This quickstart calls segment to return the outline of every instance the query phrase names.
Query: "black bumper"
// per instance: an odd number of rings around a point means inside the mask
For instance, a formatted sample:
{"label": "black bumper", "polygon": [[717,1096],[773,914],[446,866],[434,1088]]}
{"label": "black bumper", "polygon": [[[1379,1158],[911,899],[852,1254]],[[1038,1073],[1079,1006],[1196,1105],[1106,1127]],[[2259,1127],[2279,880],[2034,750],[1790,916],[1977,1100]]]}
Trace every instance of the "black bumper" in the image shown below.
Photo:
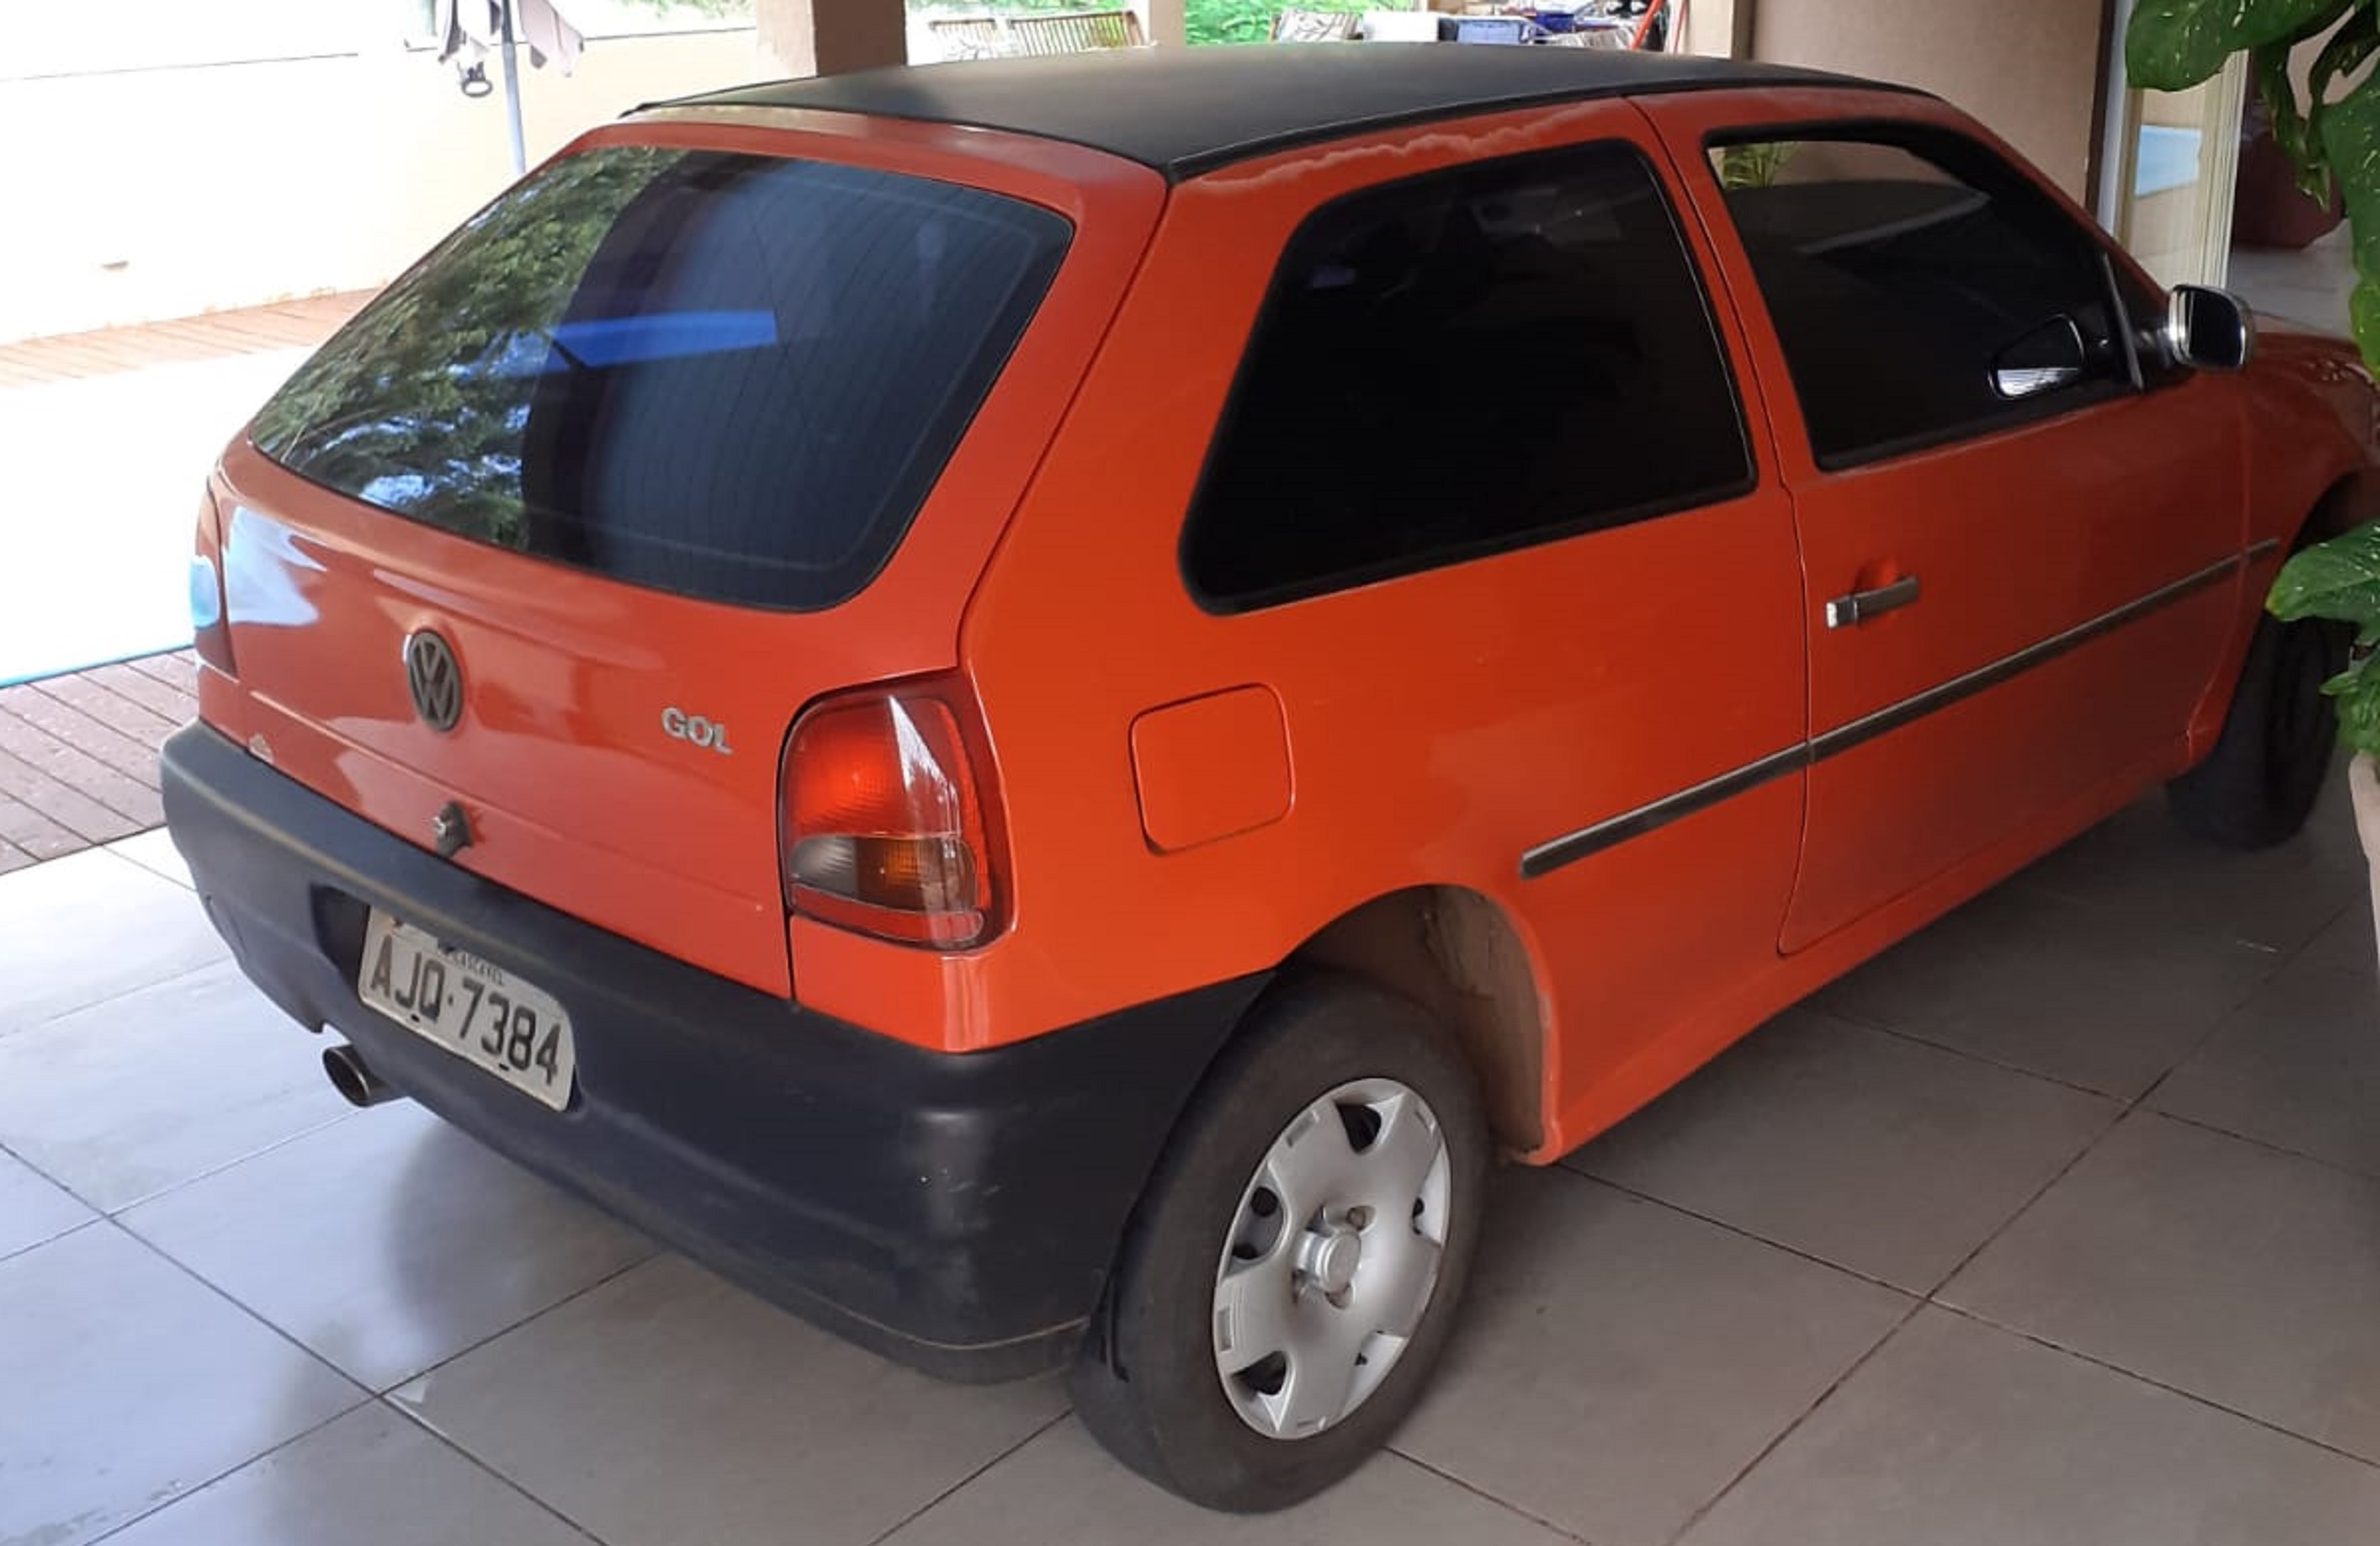
{"label": "black bumper", "polygon": [[[953,1056],[914,1049],[711,975],[497,886],[402,841],[260,763],[215,731],[196,724],[174,735],[162,754],[165,814],[212,919],[258,987],[305,1027],[341,1030],[387,1081],[486,1143],[781,1305],[898,1360],[946,1377],[986,1381],[1030,1373],[1066,1359],[1095,1305],[1126,1219],[1187,1096],[1263,979],[1246,979],[1147,1005],[998,1051]],[[579,1096],[557,1114],[361,1004],[353,991],[368,906],[377,906],[546,988],[570,1011],[578,1056]]]}

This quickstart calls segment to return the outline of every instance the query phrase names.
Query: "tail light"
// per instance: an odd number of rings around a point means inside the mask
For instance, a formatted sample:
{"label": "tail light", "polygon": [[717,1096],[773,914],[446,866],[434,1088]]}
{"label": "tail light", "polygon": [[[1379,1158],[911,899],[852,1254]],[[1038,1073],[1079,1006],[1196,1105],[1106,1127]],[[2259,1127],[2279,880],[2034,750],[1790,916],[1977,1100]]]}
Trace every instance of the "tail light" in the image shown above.
{"label": "tail light", "polygon": [[960,949],[989,933],[995,905],[985,808],[959,715],[950,703],[926,690],[906,689],[828,701],[806,712],[791,731],[782,774],[782,877],[788,909],[831,924],[907,944]]}
{"label": "tail light", "polygon": [[202,497],[189,573],[189,602],[195,651],[203,662],[230,676],[236,673],[227,613],[227,597],[220,512],[211,489]]}

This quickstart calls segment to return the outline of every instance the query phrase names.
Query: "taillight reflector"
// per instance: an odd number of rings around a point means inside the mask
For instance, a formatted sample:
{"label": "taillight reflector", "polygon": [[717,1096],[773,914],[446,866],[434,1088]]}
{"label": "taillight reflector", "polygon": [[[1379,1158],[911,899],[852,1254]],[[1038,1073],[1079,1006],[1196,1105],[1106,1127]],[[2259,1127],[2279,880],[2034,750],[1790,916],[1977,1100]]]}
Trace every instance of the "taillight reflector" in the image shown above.
{"label": "taillight reflector", "polygon": [[821,921],[906,943],[953,949],[975,943],[988,932],[994,900],[984,809],[959,718],[949,704],[924,692],[907,691],[831,701],[806,713],[792,730],[784,765],[782,874],[787,907]]}
{"label": "taillight reflector", "polygon": [[203,662],[228,676],[236,675],[227,612],[227,592],[224,574],[223,535],[219,510],[211,489],[203,496],[197,519],[194,550],[189,569],[189,599],[194,649]]}

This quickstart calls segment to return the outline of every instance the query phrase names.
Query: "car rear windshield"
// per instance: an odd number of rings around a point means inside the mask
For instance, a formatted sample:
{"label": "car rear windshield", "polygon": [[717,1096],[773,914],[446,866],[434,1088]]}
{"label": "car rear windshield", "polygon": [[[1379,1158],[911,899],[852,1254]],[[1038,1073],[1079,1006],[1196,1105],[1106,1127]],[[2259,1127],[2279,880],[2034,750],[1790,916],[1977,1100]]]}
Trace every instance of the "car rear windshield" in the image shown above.
{"label": "car rear windshield", "polygon": [[298,476],[417,521],[630,583],[719,601],[790,610],[830,607],[861,591],[892,555],[1043,297],[1072,235],[1058,214],[978,189],[827,162],[656,147],[604,147],[565,159],[511,189],[392,286],[294,375],[252,425],[257,448]]}

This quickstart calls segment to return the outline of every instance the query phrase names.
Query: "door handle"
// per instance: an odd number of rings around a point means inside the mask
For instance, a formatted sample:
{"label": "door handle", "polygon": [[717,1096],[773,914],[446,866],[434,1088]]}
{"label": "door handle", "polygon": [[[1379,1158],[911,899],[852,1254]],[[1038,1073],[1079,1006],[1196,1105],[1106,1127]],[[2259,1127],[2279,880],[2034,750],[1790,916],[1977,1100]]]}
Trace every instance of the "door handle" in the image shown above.
{"label": "door handle", "polygon": [[1830,629],[1855,627],[1873,618],[1911,604],[1919,598],[1919,581],[1917,575],[1909,574],[1882,587],[1859,591],[1828,601],[1825,607],[1826,626]]}

